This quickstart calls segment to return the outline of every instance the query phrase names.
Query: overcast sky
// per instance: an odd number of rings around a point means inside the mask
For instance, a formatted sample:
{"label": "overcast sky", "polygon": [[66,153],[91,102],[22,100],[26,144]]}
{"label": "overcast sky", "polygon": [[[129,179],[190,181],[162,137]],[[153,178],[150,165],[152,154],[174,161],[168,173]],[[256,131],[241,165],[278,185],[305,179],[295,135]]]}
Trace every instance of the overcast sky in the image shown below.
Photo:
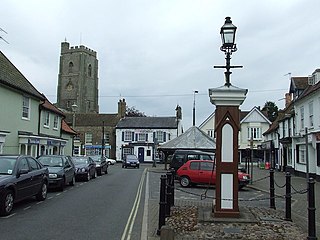
{"label": "overcast sky", "polygon": [[51,102],[56,102],[60,49],[60,45],[65,39],[73,46],[83,45],[97,52],[99,63],[99,104],[101,113],[117,113],[117,103],[120,97],[125,97],[128,106],[132,106],[150,116],[174,116],[177,103],[182,107],[184,130],[192,126],[193,91],[200,91],[196,96],[196,125],[200,125],[213,111],[214,107],[209,100],[208,89],[224,85],[224,69],[213,69],[213,65],[225,65],[225,56],[221,49],[220,27],[224,24],[225,17],[230,16],[233,24],[238,26],[236,40],[238,51],[232,54],[231,65],[243,65],[243,69],[233,69],[230,82],[235,86],[248,89],[247,97],[240,109],[249,111],[255,106],[263,106],[266,101],[273,101],[281,109],[284,105],[283,95],[288,91],[290,76],[309,76],[319,66],[320,46],[320,15],[320,0],[228,0],[93,0],[89,1],[77,0],[25,1],[17,0],[0,0],[0,27],[8,33],[0,32],[0,36],[10,43],[0,42],[0,49],[37,89],[48,97]]}

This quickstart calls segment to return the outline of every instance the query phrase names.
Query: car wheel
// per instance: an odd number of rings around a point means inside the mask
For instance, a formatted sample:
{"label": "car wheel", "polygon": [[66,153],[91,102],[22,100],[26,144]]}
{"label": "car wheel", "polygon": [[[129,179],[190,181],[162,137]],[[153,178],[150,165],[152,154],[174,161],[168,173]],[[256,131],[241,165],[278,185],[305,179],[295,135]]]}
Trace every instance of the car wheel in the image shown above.
{"label": "car wheel", "polygon": [[6,216],[10,214],[13,208],[14,200],[14,198],[13,191],[9,190],[5,190],[3,196],[0,200],[0,215],[2,216]]}
{"label": "car wheel", "polygon": [[75,184],[75,176],[73,176],[71,181],[69,183],[70,186],[74,186]]}
{"label": "car wheel", "polygon": [[42,185],[40,191],[37,193],[36,198],[38,201],[42,201],[46,199],[47,195],[47,183],[43,182],[45,183],[42,183]]}
{"label": "car wheel", "polygon": [[90,172],[87,173],[86,181],[90,181],[91,177]]}
{"label": "car wheel", "polygon": [[180,184],[182,187],[186,187],[190,186],[190,181],[189,177],[185,176],[182,176],[180,179]]}
{"label": "car wheel", "polygon": [[111,165],[111,162],[109,161],[106,163],[109,165]]}

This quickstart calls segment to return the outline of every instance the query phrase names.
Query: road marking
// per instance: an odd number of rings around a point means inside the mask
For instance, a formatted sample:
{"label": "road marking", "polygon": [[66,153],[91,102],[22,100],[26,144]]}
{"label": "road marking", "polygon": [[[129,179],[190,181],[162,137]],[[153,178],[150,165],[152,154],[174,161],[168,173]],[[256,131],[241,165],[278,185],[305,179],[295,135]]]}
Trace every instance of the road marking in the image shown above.
{"label": "road marking", "polygon": [[147,240],[148,232],[148,214],[149,204],[148,206],[149,198],[149,172],[147,172],[146,183],[145,197],[144,210],[142,224],[141,240]]}
{"label": "road marking", "polygon": [[[138,189],[134,203],[130,214],[124,231],[122,236],[121,240],[130,240],[131,238],[132,229],[133,227],[139,206],[140,201],[141,199],[141,195],[143,186],[145,175],[147,169],[144,169],[138,188]],[[126,237],[127,235],[127,239]]]}
{"label": "road marking", "polygon": [[31,208],[31,206],[27,206],[29,207],[24,208],[24,210],[27,210]]}
{"label": "road marking", "polygon": [[15,215],[16,215],[16,213],[12,213],[14,214],[11,214],[7,216],[2,217],[0,218],[7,219]]}

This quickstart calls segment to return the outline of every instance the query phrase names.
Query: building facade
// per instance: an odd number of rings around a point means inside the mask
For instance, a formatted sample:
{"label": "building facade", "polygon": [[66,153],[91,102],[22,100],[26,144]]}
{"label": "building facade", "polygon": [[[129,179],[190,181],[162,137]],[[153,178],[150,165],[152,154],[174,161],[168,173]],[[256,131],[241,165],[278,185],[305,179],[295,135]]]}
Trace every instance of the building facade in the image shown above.
{"label": "building facade", "polygon": [[0,153],[5,154],[19,154],[30,155],[36,157],[42,154],[64,154],[71,151],[72,147],[66,151],[66,147],[70,147],[69,141],[73,133],[69,132],[65,132],[65,139],[62,135],[62,122],[64,115],[48,101],[44,95],[40,94],[37,90],[23,75],[5,56],[0,50],[0,100],[2,108],[0,118]]}
{"label": "building facade", "polygon": [[310,77],[292,77],[290,83],[289,93],[286,94],[286,106],[284,110],[280,112],[276,120],[265,134],[265,139],[279,149],[279,151],[274,151],[271,158],[274,163],[275,168],[279,170],[288,171],[297,175],[304,176],[309,175],[320,181],[320,69],[316,69]]}
{"label": "building facade", "polygon": [[87,113],[77,113],[65,112],[67,124],[73,125],[74,130],[78,133],[74,140],[74,150],[73,155],[99,155],[104,154],[106,157],[114,159],[116,158],[116,133],[115,128],[121,118],[125,117],[126,111],[126,103],[125,99],[120,99],[118,102],[118,113],[111,114]]}
{"label": "building facade", "polygon": [[152,162],[159,158],[157,148],[163,144],[177,137],[182,133],[181,118],[181,107],[176,107],[176,117],[125,117],[120,120],[116,127],[116,160],[119,161],[123,160],[125,155],[132,154],[137,156],[140,162]]}
{"label": "building facade", "polygon": [[[240,129],[238,137],[240,139],[238,140],[239,146],[238,145],[239,153],[239,158],[240,162],[244,161],[248,157],[248,153],[251,157],[251,152],[249,153],[247,149],[252,149],[254,159],[261,159],[265,157],[263,151],[261,151],[261,145],[264,141],[263,137],[263,133],[269,129],[271,123],[263,112],[257,107],[253,107],[250,111],[239,111],[240,117]],[[208,134],[211,138],[215,139],[215,113],[212,113],[199,127],[202,131]]]}
{"label": "building facade", "polygon": [[[98,66],[97,53],[94,51],[82,45],[73,47],[72,48],[68,42],[61,42],[61,52],[59,70],[57,92],[57,107],[71,111],[75,111],[79,113],[99,113],[98,96]],[[72,107],[74,104],[75,108]]]}

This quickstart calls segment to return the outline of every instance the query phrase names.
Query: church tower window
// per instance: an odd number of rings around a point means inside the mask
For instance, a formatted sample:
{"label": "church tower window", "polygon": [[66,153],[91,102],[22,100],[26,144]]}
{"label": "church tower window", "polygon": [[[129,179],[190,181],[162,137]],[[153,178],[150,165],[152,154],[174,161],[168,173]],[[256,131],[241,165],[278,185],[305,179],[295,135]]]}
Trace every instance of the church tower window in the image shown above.
{"label": "church tower window", "polygon": [[72,73],[73,71],[73,65],[74,67],[73,62],[69,62],[69,73]]}
{"label": "church tower window", "polygon": [[92,75],[92,68],[91,64],[89,64],[88,69],[88,76],[91,77]]}

